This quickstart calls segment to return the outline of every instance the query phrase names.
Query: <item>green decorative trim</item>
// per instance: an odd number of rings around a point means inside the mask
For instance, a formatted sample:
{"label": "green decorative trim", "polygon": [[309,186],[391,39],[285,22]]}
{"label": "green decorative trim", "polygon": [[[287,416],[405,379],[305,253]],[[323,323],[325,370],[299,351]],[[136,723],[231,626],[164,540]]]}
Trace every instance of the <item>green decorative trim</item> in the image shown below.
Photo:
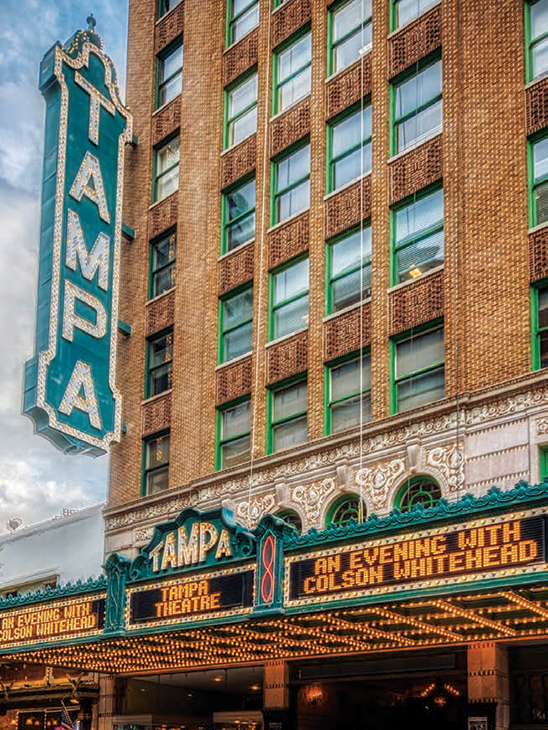
{"label": "green decorative trim", "polygon": [[100,590],[104,590],[107,586],[107,578],[104,574],[97,577],[89,577],[86,581],[78,580],[74,582],[69,582],[55,588],[48,587],[17,596],[6,598],[0,597],[0,610],[33,604],[93,592]]}
{"label": "green decorative trim", "polygon": [[[333,527],[341,527],[349,523],[345,522],[342,526],[338,521],[337,523],[333,522],[336,513],[344,504],[356,501],[360,502],[363,501],[359,494],[350,492],[342,495],[331,504],[328,510],[326,518],[326,529]],[[351,521],[354,522],[353,518]]]}
{"label": "green decorative trim", "polygon": [[540,479],[544,481],[548,480],[548,446],[542,446],[540,449]]}
{"label": "green decorative trim", "polygon": [[513,489],[505,491],[493,486],[485,495],[477,497],[467,492],[458,502],[449,502],[443,499],[434,507],[430,509],[419,507],[404,513],[395,508],[390,514],[382,517],[372,514],[363,522],[351,522],[341,527],[332,525],[320,532],[313,528],[308,533],[301,535],[294,532],[284,537],[284,547],[288,550],[292,550],[353,540],[364,537],[380,535],[384,533],[405,531],[414,527],[434,526],[443,522],[455,522],[472,515],[485,513],[496,514],[512,508],[544,502],[548,497],[548,481],[533,486],[524,481],[519,481]]}
{"label": "green decorative trim", "polygon": [[105,634],[123,631],[125,627],[124,616],[124,612],[126,600],[126,594],[125,589],[131,563],[131,561],[126,558],[116,553],[109,556],[104,566],[107,576],[107,594],[105,614],[104,629]]}

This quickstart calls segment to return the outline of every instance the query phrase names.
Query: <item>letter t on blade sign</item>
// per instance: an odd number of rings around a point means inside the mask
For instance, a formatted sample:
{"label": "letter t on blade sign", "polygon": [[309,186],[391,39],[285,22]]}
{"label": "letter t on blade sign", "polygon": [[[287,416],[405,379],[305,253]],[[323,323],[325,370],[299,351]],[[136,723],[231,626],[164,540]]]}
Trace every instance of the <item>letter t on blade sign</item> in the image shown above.
{"label": "letter t on blade sign", "polygon": [[44,55],[40,70],[40,89],[46,101],[45,174],[43,182],[39,281],[34,355],[25,365],[25,386],[23,412],[33,420],[36,431],[65,452],[97,455],[108,452],[111,444],[121,437],[121,397],[115,382],[122,212],[124,145],[132,143],[132,118],[121,101],[112,60],[102,51],[102,41],[92,27],[77,32],[64,46],[56,44]]}

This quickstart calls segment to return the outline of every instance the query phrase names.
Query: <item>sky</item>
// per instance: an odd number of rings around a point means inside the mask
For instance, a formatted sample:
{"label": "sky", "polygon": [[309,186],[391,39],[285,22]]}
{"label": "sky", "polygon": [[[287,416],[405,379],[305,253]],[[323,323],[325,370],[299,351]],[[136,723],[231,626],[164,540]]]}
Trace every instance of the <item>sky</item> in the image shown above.
{"label": "sky", "polygon": [[58,40],[64,43],[76,29],[87,27],[86,19],[91,11],[97,20],[96,30],[104,40],[104,49],[115,62],[123,95],[125,68],[127,24],[127,0],[0,0],[0,165],[0,343],[3,351],[0,360],[0,533],[6,532],[6,520],[19,516],[26,525],[56,516],[64,509],[77,509],[106,499],[108,457],[68,456],[63,454],[42,437],[34,435],[32,422],[21,414],[22,364],[33,352],[39,234],[40,196],[42,168],[44,104],[37,86],[39,65],[44,53]]}

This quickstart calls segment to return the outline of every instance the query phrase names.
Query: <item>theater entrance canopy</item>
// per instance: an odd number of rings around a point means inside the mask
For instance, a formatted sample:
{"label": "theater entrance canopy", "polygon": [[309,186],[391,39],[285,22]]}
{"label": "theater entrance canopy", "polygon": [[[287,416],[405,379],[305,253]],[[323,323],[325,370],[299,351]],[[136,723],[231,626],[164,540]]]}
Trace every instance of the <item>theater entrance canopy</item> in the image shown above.
{"label": "theater entrance canopy", "polygon": [[147,673],[223,665],[419,649],[484,641],[511,643],[548,638],[548,564],[546,538],[548,483],[535,486],[520,484],[507,493],[494,489],[484,496],[441,504],[431,509],[400,513],[302,535],[274,516],[265,516],[253,531],[245,530],[224,508],[203,513],[193,509],[184,510],[175,521],[156,526],[152,540],[133,562],[115,554],[106,561],[104,577],[0,602],[0,655],[14,660],[117,674]]}

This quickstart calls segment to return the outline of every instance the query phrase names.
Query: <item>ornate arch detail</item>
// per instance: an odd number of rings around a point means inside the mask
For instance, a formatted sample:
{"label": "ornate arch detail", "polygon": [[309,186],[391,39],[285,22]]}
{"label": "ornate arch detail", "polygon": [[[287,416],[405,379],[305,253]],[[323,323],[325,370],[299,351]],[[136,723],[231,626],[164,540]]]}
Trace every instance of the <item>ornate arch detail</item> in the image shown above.
{"label": "ornate arch detail", "polygon": [[360,500],[364,503],[365,509],[365,513],[362,517],[362,520],[366,519],[368,515],[367,509],[367,505],[363,496],[356,492],[345,491],[337,496],[335,499],[330,501],[325,511],[324,517],[324,521],[322,525],[322,529],[326,528],[333,522],[332,518],[339,508],[343,506],[346,502],[350,502],[356,500]]}
{"label": "ornate arch detail", "polygon": [[406,473],[403,478],[399,479],[393,487],[389,496],[388,505],[390,511],[397,508],[397,501],[400,493],[408,482],[419,479],[421,477],[434,482],[439,486],[442,499],[448,499],[448,489],[444,479],[440,475],[438,471],[425,466],[417,473]]}
{"label": "ornate arch detail", "polygon": [[370,467],[365,467],[355,472],[353,491],[357,491],[363,496],[367,508],[368,514],[389,511],[389,496],[393,488],[394,482],[405,475],[405,464],[403,459],[398,458]]}
{"label": "ornate arch detail", "polygon": [[283,485],[277,485],[276,492],[278,499],[278,508],[283,507],[295,510],[301,518],[303,527],[303,534],[313,527],[322,529],[325,511],[333,496],[340,492],[335,485],[335,479],[327,478],[319,482],[314,482],[307,484],[299,484],[295,486]]}

